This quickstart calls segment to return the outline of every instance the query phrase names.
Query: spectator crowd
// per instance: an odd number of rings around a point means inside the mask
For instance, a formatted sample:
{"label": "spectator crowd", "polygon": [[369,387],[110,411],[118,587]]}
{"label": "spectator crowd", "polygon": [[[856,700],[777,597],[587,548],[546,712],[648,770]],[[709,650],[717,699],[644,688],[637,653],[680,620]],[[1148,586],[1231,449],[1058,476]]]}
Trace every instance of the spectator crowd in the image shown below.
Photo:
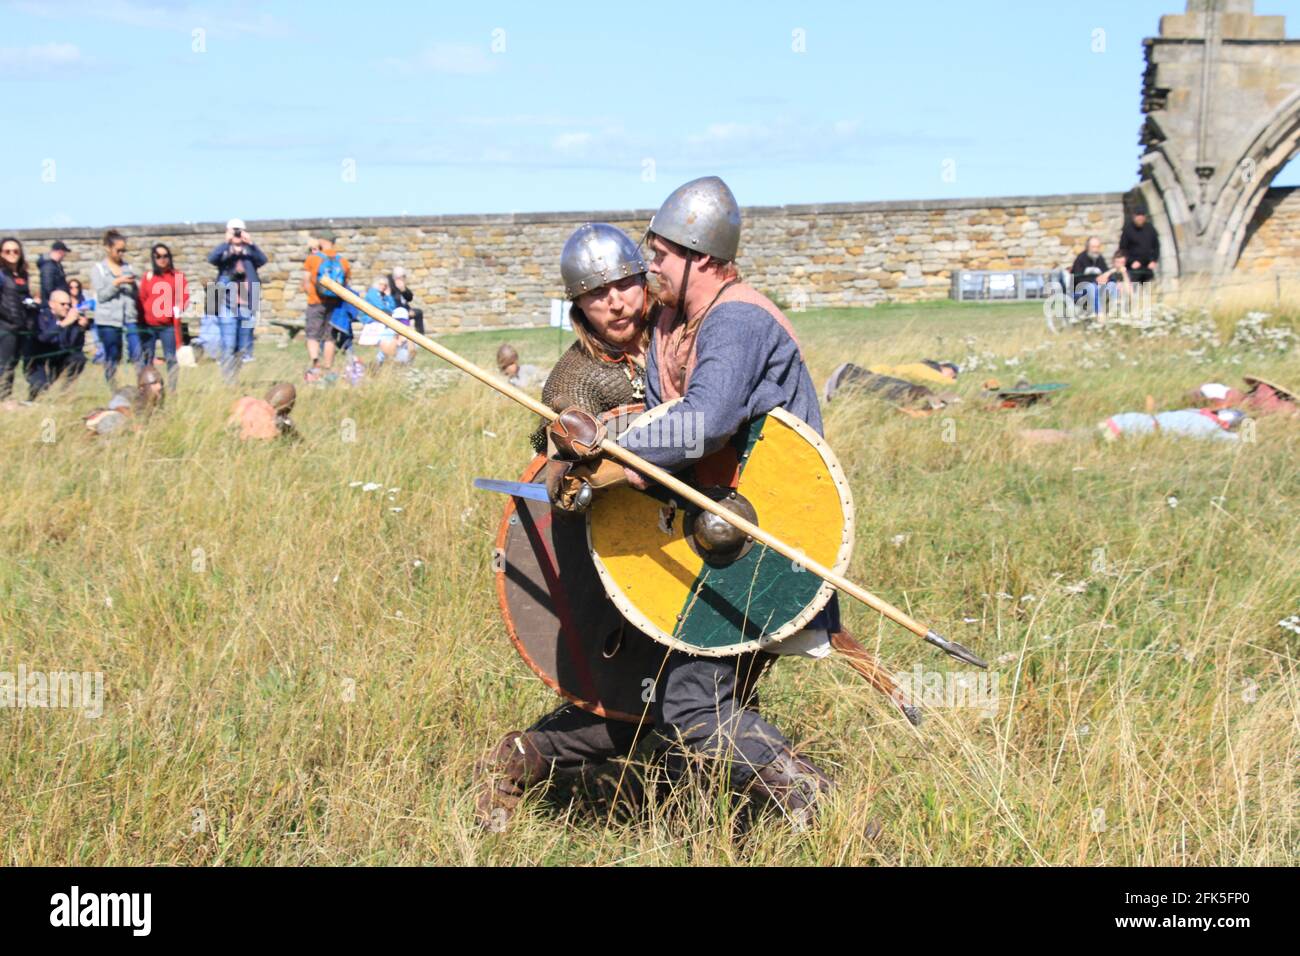
{"label": "spectator crowd", "polygon": [[1143,206],[1136,206],[1122,227],[1116,250],[1109,266],[1102,253],[1102,240],[1096,236],[1091,236],[1069,269],[1074,303],[1095,316],[1104,316],[1109,309],[1132,299],[1134,286],[1148,283],[1154,280],[1160,256],[1159,237]]}
{"label": "spectator crowd", "polygon": [[[227,382],[237,383],[242,365],[252,361],[261,308],[259,272],[269,261],[241,219],[230,219],[223,239],[206,256],[215,273],[210,282],[196,286],[176,267],[171,249],[161,241],[150,246],[148,266],[141,275],[130,262],[126,235],[112,228],[103,235],[103,257],[93,264],[85,281],[65,274],[64,259],[71,250],[62,240],[55,241],[30,271],[22,242],[13,236],[0,239],[0,402],[10,402],[20,367],[28,384],[29,402],[58,383],[65,388],[78,378],[87,364],[87,346],[92,348],[91,362],[100,366],[111,394],[124,358],[138,371],[165,363],[167,389],[178,389],[181,368],[206,355],[216,359]],[[351,382],[359,380],[368,365],[358,355],[357,346],[374,346],[372,368],[412,362],[413,350],[396,333],[341,300],[321,283],[328,277],[351,290],[352,265],[338,251],[335,231],[323,229],[310,238],[300,281],[307,300],[304,324],[308,365],[303,380],[329,383],[337,380],[336,360],[341,356]],[[376,273],[363,298],[398,321],[424,332],[423,311],[412,304],[415,297],[403,268]],[[197,335],[192,337],[186,318],[201,306]],[[361,335],[353,337],[353,322],[363,322]]]}

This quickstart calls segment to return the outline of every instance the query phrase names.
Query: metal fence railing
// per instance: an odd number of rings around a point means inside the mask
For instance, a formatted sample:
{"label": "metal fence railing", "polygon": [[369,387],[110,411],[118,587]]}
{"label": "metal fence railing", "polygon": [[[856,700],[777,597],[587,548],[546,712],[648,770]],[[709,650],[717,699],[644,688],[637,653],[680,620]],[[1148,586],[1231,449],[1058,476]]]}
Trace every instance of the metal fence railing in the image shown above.
{"label": "metal fence railing", "polygon": [[951,298],[957,301],[1023,301],[1047,299],[1057,292],[1064,291],[1061,285],[1059,269],[1020,269],[1016,270],[959,270],[952,273]]}

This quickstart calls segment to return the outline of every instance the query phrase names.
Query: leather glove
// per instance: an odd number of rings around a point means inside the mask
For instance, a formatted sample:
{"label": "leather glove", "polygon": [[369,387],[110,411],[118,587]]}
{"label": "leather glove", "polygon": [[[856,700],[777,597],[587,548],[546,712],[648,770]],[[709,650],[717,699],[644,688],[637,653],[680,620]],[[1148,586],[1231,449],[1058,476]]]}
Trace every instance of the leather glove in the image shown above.
{"label": "leather glove", "polygon": [[569,461],[581,461],[593,458],[600,454],[599,447],[607,434],[606,426],[592,415],[576,406],[571,406],[560,413],[559,417],[547,427],[557,458]]}
{"label": "leather glove", "polygon": [[626,482],[626,475],[623,466],[612,459],[602,458],[593,461],[577,462],[550,459],[547,466],[547,488],[550,499],[555,509],[575,513],[587,510],[592,503],[596,491]]}

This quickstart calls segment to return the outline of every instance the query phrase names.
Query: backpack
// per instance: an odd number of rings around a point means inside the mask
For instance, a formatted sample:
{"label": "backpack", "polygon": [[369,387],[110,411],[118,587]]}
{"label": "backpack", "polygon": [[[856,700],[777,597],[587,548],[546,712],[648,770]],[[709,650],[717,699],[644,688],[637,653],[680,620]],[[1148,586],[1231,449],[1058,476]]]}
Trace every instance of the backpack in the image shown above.
{"label": "backpack", "polygon": [[324,278],[328,278],[341,285],[346,285],[346,274],[342,264],[340,256],[336,253],[332,257],[326,257],[321,253],[322,259],[317,271],[316,292],[323,302],[335,303],[341,301],[339,297],[322,286],[319,281]]}

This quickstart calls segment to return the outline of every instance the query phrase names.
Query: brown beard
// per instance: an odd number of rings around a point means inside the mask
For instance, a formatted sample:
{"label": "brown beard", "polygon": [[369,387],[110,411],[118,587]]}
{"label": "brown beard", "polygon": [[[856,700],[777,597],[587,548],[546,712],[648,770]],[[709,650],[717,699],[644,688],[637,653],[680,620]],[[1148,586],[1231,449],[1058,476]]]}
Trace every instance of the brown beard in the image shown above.
{"label": "brown beard", "polygon": [[651,278],[647,287],[652,306],[659,306],[667,308],[672,308],[676,306],[677,302],[676,296],[668,289],[660,278],[656,276]]}

